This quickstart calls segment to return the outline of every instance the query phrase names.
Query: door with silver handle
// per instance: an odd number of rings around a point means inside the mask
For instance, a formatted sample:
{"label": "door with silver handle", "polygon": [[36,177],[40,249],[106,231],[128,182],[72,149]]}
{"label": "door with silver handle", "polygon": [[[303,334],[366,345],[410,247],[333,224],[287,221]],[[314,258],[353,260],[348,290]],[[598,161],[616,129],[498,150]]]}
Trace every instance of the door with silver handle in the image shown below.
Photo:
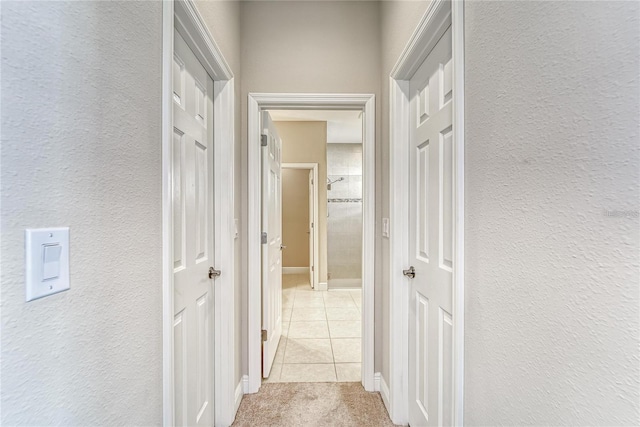
{"label": "door with silver handle", "polygon": [[411,267],[407,270],[403,270],[403,275],[404,275],[412,279],[415,278],[415,269],[413,266],[409,266]]}

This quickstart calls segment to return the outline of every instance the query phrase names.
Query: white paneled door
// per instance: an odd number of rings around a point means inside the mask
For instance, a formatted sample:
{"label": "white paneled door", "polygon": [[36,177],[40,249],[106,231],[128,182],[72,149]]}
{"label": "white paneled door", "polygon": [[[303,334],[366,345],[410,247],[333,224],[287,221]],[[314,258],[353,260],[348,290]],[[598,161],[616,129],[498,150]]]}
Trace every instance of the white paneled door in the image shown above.
{"label": "white paneled door", "polygon": [[282,332],[282,203],[281,180],[281,140],[268,112],[264,112],[262,118],[263,139],[262,156],[262,286],[263,364],[263,377],[267,378],[270,373]]}
{"label": "white paneled door", "polygon": [[409,319],[409,420],[411,426],[453,425],[453,333],[452,304],[453,232],[453,162],[452,113],[452,50],[451,27],[441,38],[410,81],[410,142],[411,146],[410,169],[410,245],[409,250],[410,262],[415,271],[415,277],[411,281]]}
{"label": "white paneled door", "polygon": [[173,113],[172,178],[174,265],[174,369],[175,425],[213,425],[214,420],[213,393],[214,388],[213,341],[213,279],[216,273],[212,268],[214,264],[213,213],[213,81],[178,32],[174,34],[173,97]]}

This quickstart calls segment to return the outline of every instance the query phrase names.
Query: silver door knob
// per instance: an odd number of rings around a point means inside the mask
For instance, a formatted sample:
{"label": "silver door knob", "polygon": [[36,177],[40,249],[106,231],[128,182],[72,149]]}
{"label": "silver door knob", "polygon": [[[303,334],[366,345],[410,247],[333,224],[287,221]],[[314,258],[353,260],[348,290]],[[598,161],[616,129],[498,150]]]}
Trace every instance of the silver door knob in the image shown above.
{"label": "silver door knob", "polygon": [[412,279],[415,278],[415,269],[413,266],[409,266],[411,267],[407,270],[403,270],[403,275],[404,275]]}
{"label": "silver door knob", "polygon": [[286,249],[287,246],[286,245],[282,245],[282,243],[280,246],[280,250]]}
{"label": "silver door knob", "polygon": [[221,271],[219,270],[214,269],[214,267],[210,267],[208,273],[210,279],[212,279],[221,275]]}

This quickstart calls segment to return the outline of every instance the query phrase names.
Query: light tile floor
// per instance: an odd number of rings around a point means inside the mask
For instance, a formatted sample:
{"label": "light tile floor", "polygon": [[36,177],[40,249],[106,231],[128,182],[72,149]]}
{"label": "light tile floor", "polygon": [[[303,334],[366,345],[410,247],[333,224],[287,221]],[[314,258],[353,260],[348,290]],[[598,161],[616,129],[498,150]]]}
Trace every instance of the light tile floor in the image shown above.
{"label": "light tile floor", "polygon": [[359,382],[361,377],[361,289],[348,290],[316,291],[311,289],[307,275],[283,275],[283,332],[270,375],[264,382]]}

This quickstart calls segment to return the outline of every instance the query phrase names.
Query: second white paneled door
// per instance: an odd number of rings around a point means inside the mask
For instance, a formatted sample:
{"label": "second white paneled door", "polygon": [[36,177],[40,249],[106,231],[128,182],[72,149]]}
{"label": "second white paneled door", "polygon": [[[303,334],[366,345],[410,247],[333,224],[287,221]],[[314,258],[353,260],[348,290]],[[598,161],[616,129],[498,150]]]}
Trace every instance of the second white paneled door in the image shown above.
{"label": "second white paneled door", "polygon": [[268,112],[264,111],[262,119],[263,136],[262,157],[262,290],[263,359],[262,370],[263,379],[269,377],[282,332],[282,196],[281,185],[282,142]]}
{"label": "second white paneled door", "polygon": [[172,171],[174,281],[174,424],[212,426],[214,421],[213,307],[214,303],[213,280],[216,271],[210,271],[214,265],[213,146],[213,81],[178,32],[174,32],[173,117]]}
{"label": "second white paneled door", "polygon": [[409,421],[411,426],[453,425],[453,325],[452,312],[453,233],[453,185],[452,82],[452,50],[451,27],[441,38],[410,81],[410,141],[411,147],[410,170],[410,210],[409,214],[410,234],[409,248],[410,262],[415,270],[415,276],[411,282],[409,316]]}

